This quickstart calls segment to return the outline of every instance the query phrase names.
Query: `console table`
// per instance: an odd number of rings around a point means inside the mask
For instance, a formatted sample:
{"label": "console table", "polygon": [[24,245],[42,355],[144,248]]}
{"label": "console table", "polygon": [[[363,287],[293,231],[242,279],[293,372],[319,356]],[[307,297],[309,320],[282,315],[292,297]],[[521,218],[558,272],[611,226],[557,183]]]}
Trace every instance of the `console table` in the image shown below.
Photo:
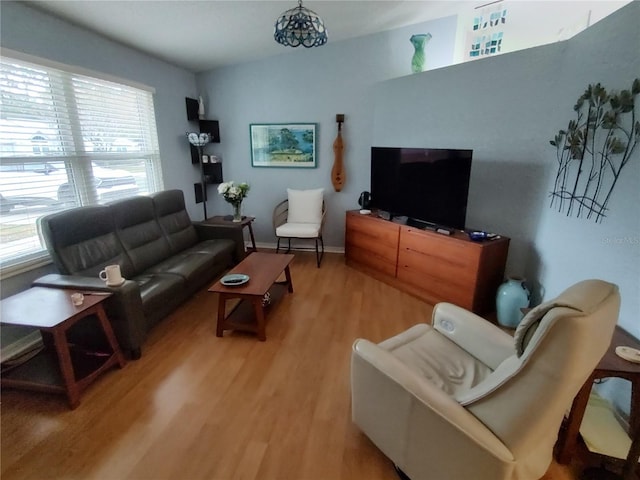
{"label": "console table", "polygon": [[361,214],[355,210],[347,212],[346,221],[345,256],[347,265],[357,268],[382,281],[433,304],[444,301],[453,303],[479,314],[495,312],[495,298],[498,286],[504,281],[504,271],[508,253],[509,238],[504,237],[477,242],[470,240],[467,234],[458,230],[448,235],[396,223],[378,217],[374,214]]}
{"label": "console table", "polygon": [[[74,305],[70,297],[74,290],[39,287],[32,288],[0,301],[0,323],[39,328],[46,348],[24,363],[2,371],[0,386],[66,394],[71,408],[75,408],[79,405],[81,392],[102,373],[113,366],[124,367],[125,361],[103,307],[103,303],[112,293],[86,292],[82,305]],[[75,324],[92,315],[96,315],[112,352],[96,352],[70,345],[67,339],[67,330]]]}

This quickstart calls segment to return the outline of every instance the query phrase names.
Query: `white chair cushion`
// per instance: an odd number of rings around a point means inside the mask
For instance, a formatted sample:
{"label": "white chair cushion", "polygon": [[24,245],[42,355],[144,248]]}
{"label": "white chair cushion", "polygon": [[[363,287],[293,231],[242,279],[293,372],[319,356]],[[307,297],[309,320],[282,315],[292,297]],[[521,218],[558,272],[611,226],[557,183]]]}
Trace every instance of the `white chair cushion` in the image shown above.
{"label": "white chair cushion", "polygon": [[315,238],[319,237],[320,227],[320,223],[312,224],[314,223],[286,223],[276,228],[276,237],[299,238]]}
{"label": "white chair cushion", "polygon": [[299,190],[287,189],[288,197],[288,215],[287,222],[295,224],[303,223],[320,224],[322,217],[323,188],[318,189],[304,190]]}

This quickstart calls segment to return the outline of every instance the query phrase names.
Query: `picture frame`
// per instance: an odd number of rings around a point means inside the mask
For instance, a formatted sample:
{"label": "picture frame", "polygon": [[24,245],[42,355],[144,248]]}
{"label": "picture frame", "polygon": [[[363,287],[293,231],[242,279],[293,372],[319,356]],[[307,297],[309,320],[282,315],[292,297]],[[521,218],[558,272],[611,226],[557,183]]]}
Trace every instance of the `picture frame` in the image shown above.
{"label": "picture frame", "polygon": [[317,167],[316,145],[317,137],[317,123],[275,123],[273,124],[250,124],[251,163],[253,167],[313,168]]}

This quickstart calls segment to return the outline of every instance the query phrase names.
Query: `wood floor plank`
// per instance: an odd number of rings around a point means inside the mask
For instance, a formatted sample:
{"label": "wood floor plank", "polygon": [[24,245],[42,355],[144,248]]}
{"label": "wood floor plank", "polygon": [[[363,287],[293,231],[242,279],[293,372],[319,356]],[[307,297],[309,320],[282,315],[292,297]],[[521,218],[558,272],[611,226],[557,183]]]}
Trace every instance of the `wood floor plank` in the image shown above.
{"label": "wood floor plank", "polygon": [[[83,394],[79,408],[69,411],[65,397],[3,389],[0,418],[1,452],[0,474],[3,480],[42,479],[100,479],[313,480],[396,479],[391,462],[352,424],[350,416],[350,348],[358,336],[377,342],[400,332],[417,323],[429,322],[433,307],[344,265],[343,255],[327,254],[318,270],[313,253],[299,253],[291,265],[295,293],[286,295],[269,311],[266,342],[260,342],[251,334],[226,332],[222,338],[214,336],[218,296],[203,289],[151,331],[140,360],[130,362],[121,370],[115,369],[100,378]],[[553,463],[544,480],[574,480],[573,469]]]}

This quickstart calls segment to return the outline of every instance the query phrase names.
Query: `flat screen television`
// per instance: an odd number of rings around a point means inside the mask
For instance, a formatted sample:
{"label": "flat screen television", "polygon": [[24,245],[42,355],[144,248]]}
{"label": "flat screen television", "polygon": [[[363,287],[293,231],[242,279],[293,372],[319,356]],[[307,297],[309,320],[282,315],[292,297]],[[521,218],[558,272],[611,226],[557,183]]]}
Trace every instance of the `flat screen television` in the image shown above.
{"label": "flat screen television", "polygon": [[371,147],[371,207],[388,212],[393,216],[405,216],[409,219],[445,227],[464,229],[465,225],[470,173],[473,150],[378,147]]}

